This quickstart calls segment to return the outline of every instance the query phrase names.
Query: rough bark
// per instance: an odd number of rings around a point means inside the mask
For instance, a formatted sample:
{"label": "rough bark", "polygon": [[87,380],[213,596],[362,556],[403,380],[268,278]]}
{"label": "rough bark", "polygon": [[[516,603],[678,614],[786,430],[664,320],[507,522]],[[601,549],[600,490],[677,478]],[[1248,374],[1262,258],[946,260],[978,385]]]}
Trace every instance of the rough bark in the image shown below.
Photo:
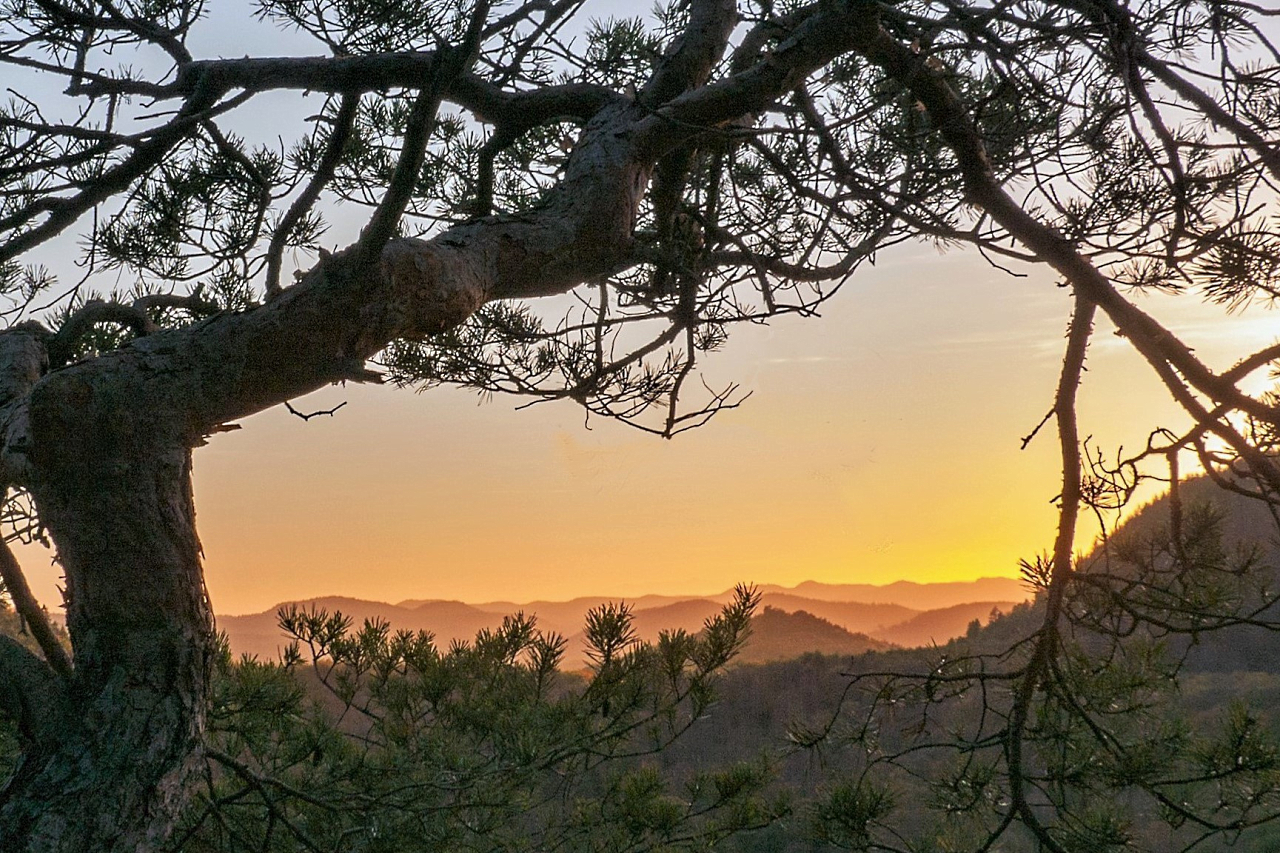
{"label": "rough bark", "polygon": [[[61,451],[65,463],[81,462],[79,470],[63,463],[33,486],[67,574],[69,626],[75,638],[75,667],[60,717],[28,748],[0,806],[0,836],[20,840],[14,850],[79,851],[150,850],[166,838],[182,804],[186,777],[203,733],[209,659],[212,641],[211,616],[203,587],[190,490],[190,454],[182,447],[160,452],[139,443],[139,452],[94,456],[103,441],[88,436],[71,452]],[[45,428],[82,428],[97,417],[55,420],[42,411],[35,433],[37,446],[50,437]],[[49,401],[47,408],[67,412],[75,397],[74,393]]]}

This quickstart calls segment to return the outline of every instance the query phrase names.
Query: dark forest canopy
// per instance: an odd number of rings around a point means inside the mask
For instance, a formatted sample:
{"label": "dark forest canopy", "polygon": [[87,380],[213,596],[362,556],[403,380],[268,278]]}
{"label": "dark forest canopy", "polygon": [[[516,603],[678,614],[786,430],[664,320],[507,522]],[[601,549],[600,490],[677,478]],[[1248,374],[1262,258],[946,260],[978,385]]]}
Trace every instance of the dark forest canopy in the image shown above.
{"label": "dark forest canopy", "polygon": [[[998,265],[1047,264],[1074,297],[1052,411],[1062,453],[1059,533],[1050,551],[1027,572],[1045,590],[1044,620],[999,675],[1011,698],[993,738],[1007,794],[993,804],[992,843],[1018,822],[1048,850],[1069,849],[1073,814],[1037,773],[1028,735],[1049,699],[1072,694],[1064,635],[1077,515],[1116,508],[1144,475],[1179,481],[1178,466],[1194,459],[1225,486],[1271,501],[1280,490],[1274,397],[1250,392],[1280,356],[1274,345],[1217,372],[1134,300],[1155,289],[1242,309],[1280,295],[1274,183],[1280,178],[1280,54],[1269,38],[1279,14],[1269,3],[1105,0],[774,3],[686,0],[642,18],[606,19],[586,0],[523,2],[257,2],[255,22],[311,36],[316,56],[193,56],[204,9],[196,0],[1,0],[0,61],[11,96],[0,112],[0,272],[10,325],[0,336],[0,465],[18,534],[50,537],[65,575],[71,656],[61,653],[10,554],[0,553],[8,595],[42,641],[43,655],[0,643],[3,706],[25,732],[24,759],[0,796],[0,834],[14,850],[152,850],[172,830],[205,728],[213,642],[190,491],[191,450],[235,420],[333,382],[376,380],[370,358],[402,384],[456,383],[538,399],[564,399],[668,437],[741,400],[738,390],[699,383],[698,364],[737,323],[810,312],[877,250],[914,238],[972,248]],[[1098,311],[1150,366],[1192,425],[1154,425],[1149,447],[1131,459],[1089,450],[1074,401]],[[1153,582],[1233,573],[1176,510],[1168,544],[1140,559]],[[1230,620],[1226,597],[1206,599],[1185,583],[1128,616],[1197,632]],[[261,99],[282,92],[325,94],[325,104],[302,123],[274,127]],[[319,236],[337,201],[365,213],[358,240],[335,253],[319,251]],[[58,238],[77,240],[79,275],[56,277],[39,264]],[[247,143],[235,130],[252,110],[264,133],[290,141],[284,149]],[[575,308],[552,319],[530,302],[569,292]],[[1119,605],[1134,586],[1094,579],[1101,602]],[[295,280],[283,273],[286,250],[312,258]],[[1056,709],[1087,728],[1094,711],[1066,704]]]}

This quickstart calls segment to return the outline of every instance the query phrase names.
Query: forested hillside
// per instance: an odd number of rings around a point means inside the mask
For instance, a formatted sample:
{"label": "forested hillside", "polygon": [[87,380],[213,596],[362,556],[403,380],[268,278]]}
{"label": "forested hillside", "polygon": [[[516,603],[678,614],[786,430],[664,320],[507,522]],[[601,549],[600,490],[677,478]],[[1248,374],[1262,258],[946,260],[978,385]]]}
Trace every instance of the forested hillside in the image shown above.
{"label": "forested hillside", "polygon": [[[304,642],[290,665],[222,659],[209,789],[185,824],[173,853],[243,849],[235,839],[276,838],[269,850],[300,850],[330,817],[361,826],[385,808],[404,809],[395,792],[438,783],[421,775],[429,766],[470,780],[454,794],[458,813],[491,821],[483,832],[513,850],[535,838],[571,845],[611,826],[645,850],[678,830],[727,851],[789,853],[869,849],[873,833],[889,826],[906,850],[959,849],[989,829],[1000,789],[973,767],[965,737],[983,715],[1002,714],[1001,681],[970,690],[966,673],[1000,667],[1042,623],[1043,601],[1027,601],[1002,611],[978,604],[948,608],[953,618],[989,615],[949,642],[908,650],[850,632],[815,613],[759,605],[753,617],[740,610],[729,637],[719,607],[704,600],[657,602],[648,609],[596,608],[569,641],[587,646],[586,672],[554,673],[559,647],[519,619],[479,629],[472,642],[433,646],[422,635],[394,634],[381,621],[388,606],[349,599],[320,599],[284,618],[286,631]],[[1083,610],[1099,582],[1126,582],[1126,554],[1158,549],[1166,542],[1170,507],[1164,499],[1143,509],[1100,550],[1082,559],[1073,600],[1073,640],[1083,650],[1080,695],[1113,703],[1118,721],[1131,717],[1122,763],[1082,746],[1068,729],[1058,733],[1065,760],[1082,762],[1078,773],[1110,798],[1094,827],[1082,827],[1080,853],[1124,849],[1105,840],[1126,838],[1146,848],[1273,853],[1280,836],[1270,817],[1280,799],[1280,638],[1257,618],[1178,643],[1145,626],[1108,647]],[[1247,562],[1263,587],[1278,577],[1275,542],[1250,540],[1259,526],[1254,502],[1219,498],[1214,511],[1198,505],[1206,487],[1194,480],[1183,487],[1184,526],[1221,533],[1200,557]],[[1154,809],[1122,774],[1150,772],[1147,763],[1221,768],[1184,789],[1189,802],[1217,790],[1223,815],[1254,814],[1258,825],[1215,834]],[[395,610],[426,625],[487,618],[485,611],[455,602],[407,602]],[[371,797],[363,754],[374,740],[390,750]],[[763,600],[826,604],[828,613],[853,612],[853,605],[775,592]],[[1039,849],[1028,833],[1005,834],[1004,853],[1033,853]],[[563,738],[580,738],[584,761],[557,759]],[[462,843],[451,817],[431,824],[444,844]],[[545,798],[563,784],[579,805],[562,811]],[[0,733],[0,760],[11,761],[17,741],[12,729]],[[0,605],[0,631],[22,637],[12,610]],[[697,619],[706,627],[697,638],[670,625]],[[438,711],[398,720],[422,699]],[[495,769],[527,752],[529,762],[517,771]],[[296,838],[272,833],[275,822],[293,822]],[[324,614],[326,606],[358,618],[354,624]],[[857,605],[896,616],[899,605]],[[422,768],[409,755],[423,748],[432,756]],[[831,648],[839,654],[792,653],[797,648]],[[589,803],[597,812],[589,819],[574,809]],[[658,641],[663,626],[678,630]]]}
{"label": "forested hillside", "polygon": [[[1000,786],[969,758],[967,739],[981,717],[1002,714],[1008,690],[998,679],[976,692],[965,678],[979,667],[998,673],[1043,623],[1043,601],[1028,601],[991,614],[989,624],[971,624],[976,605],[951,609],[971,619],[962,637],[918,649],[886,649],[863,638],[834,655],[810,654],[770,662],[778,637],[799,633],[810,647],[842,636],[832,618],[851,605],[774,591],[763,600],[813,606],[811,613],[764,606],[751,621],[755,633],[714,687],[714,698],[678,739],[629,765],[676,802],[705,783],[706,772],[732,767],[786,804],[776,819],[721,839],[720,848],[751,853],[882,849],[905,850],[969,850],[966,841],[981,837],[1000,810]],[[1082,652],[1075,678],[1081,696],[1112,704],[1123,742],[1110,757],[1067,728],[1057,732],[1063,760],[1080,763],[1076,779],[1106,802],[1091,806],[1094,823],[1079,826],[1079,853],[1140,848],[1274,853],[1280,842],[1273,820],[1280,792],[1280,638],[1262,623],[1271,613],[1261,610],[1251,622],[1180,639],[1148,626],[1111,640],[1090,621],[1099,585],[1149,583],[1137,557],[1167,548],[1171,510],[1167,498],[1147,506],[1112,536],[1108,548],[1085,556],[1071,594],[1071,640]],[[1262,526],[1257,503],[1211,493],[1202,481],[1190,481],[1181,488],[1183,534],[1201,562],[1242,569],[1237,605],[1246,606],[1278,575],[1274,541],[1253,541]],[[1219,816],[1223,826],[1238,820],[1241,829],[1221,832],[1151,806],[1149,792],[1135,781],[1164,767],[1197,783],[1154,782]],[[649,635],[663,622],[703,616],[707,603],[685,601],[636,610],[636,632]],[[1016,829],[1001,839],[1004,853],[1032,853],[1040,849],[1029,834]],[[1198,606],[1194,588],[1180,591],[1190,607],[1227,606],[1225,588],[1206,583],[1200,590],[1214,599]],[[901,844],[876,848],[870,841],[888,831]],[[1057,723],[1047,717],[1036,731],[1052,733]],[[615,768],[591,784],[607,785]],[[1216,510],[1200,506],[1212,494]]]}
{"label": "forested hillside", "polygon": [[[1276,540],[1275,523],[1266,504],[1220,489],[1206,477],[1184,481],[1179,487],[1185,524],[1211,523],[1220,531],[1223,557],[1251,575],[1245,586],[1232,592],[1240,598],[1241,608],[1251,608],[1265,599],[1274,599],[1280,588],[1280,541]],[[1270,624],[1280,619],[1280,603],[1252,613],[1252,623],[1168,640],[1178,654],[1186,653],[1186,668],[1192,672],[1223,673],[1242,671],[1280,673],[1280,636]],[[1166,533],[1171,521],[1171,508],[1167,495],[1141,508],[1114,534],[1119,552],[1148,549]],[[1111,570],[1104,559],[1084,560],[1085,568],[1100,573]],[[1189,603],[1209,608],[1214,602],[1199,600],[1191,593]],[[1201,591],[1202,596],[1214,594],[1212,589]]]}

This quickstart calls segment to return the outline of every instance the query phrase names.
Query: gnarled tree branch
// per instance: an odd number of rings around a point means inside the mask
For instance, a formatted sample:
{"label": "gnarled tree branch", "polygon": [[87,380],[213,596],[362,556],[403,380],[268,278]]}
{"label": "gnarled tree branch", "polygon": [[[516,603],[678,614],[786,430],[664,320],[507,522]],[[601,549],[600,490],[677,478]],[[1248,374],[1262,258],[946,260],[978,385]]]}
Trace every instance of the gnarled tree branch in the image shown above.
{"label": "gnarled tree branch", "polygon": [[15,609],[42,652],[50,668],[63,679],[70,679],[72,672],[71,661],[54,632],[47,615],[32,593],[19,564],[8,544],[0,539],[0,577],[14,604]]}

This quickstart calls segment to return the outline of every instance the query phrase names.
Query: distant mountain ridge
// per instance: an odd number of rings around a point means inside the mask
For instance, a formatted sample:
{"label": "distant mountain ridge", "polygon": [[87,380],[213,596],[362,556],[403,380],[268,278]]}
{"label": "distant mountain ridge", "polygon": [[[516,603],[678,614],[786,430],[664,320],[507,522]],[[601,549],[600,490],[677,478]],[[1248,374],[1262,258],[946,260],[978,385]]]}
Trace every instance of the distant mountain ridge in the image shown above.
{"label": "distant mountain ridge", "polygon": [[[868,604],[896,605],[922,611],[978,601],[1022,601],[1029,597],[1025,583],[1016,577],[987,577],[968,581],[927,583],[903,580],[881,585],[871,584],[840,584],[806,581],[791,587],[774,584],[757,584],[759,591],[766,594],[792,595],[814,600]],[[733,597],[733,589],[710,595],[668,595],[648,594],[636,597],[599,595],[578,597],[567,601],[540,600],[528,602],[494,601],[470,604],[475,608],[493,612],[510,613],[519,610],[538,612],[544,616],[563,608],[585,613],[587,609],[603,603],[624,600],[637,609],[648,609],[695,599],[704,599],[726,603]],[[413,608],[436,599],[409,599],[396,603],[398,607]]]}
{"label": "distant mountain ridge", "polygon": [[269,610],[254,614],[217,617],[217,628],[228,636],[232,652],[236,654],[246,653],[273,659],[288,642],[277,625],[276,611],[289,606],[333,612],[338,611],[351,618],[354,628],[367,619],[383,619],[397,629],[430,631],[444,644],[454,638],[473,638],[479,629],[499,625],[502,617],[456,601],[427,602],[416,608],[405,608],[386,603],[339,596],[328,596],[292,602],[284,602]]}
{"label": "distant mountain ridge", "polygon": [[865,584],[835,584],[807,581],[790,588],[773,585],[761,585],[760,590],[765,593],[775,592],[792,594],[807,598],[831,601],[856,601],[868,604],[897,604],[919,610],[931,610],[980,601],[1023,601],[1029,597],[1025,583],[1018,578],[988,577],[969,581],[928,583],[902,580],[883,585]]}
{"label": "distant mountain ridge", "polygon": [[[807,582],[791,588],[762,584],[762,605],[753,627],[754,635],[740,659],[744,662],[780,660],[810,652],[846,655],[898,646],[939,644],[963,633],[973,618],[985,623],[993,609],[1006,611],[1028,597],[1024,585],[1016,579],[988,578],[975,581],[934,585],[906,582],[877,586],[865,584],[836,585]],[[582,629],[587,610],[609,601],[625,601],[632,609],[635,628],[641,639],[655,641],[660,631],[678,629],[695,632],[730,598],[731,591],[712,596],[645,595],[632,599],[602,596],[582,597],[563,602],[487,602],[476,605],[459,601],[411,599],[392,604],[337,595],[283,603],[261,613],[218,617],[218,628],[227,634],[233,652],[274,659],[287,642],[277,626],[276,610],[289,606],[342,612],[357,626],[367,619],[384,619],[395,629],[431,632],[442,646],[456,640],[470,640],[482,629],[496,627],[506,615],[518,612],[535,615],[542,630],[556,632],[569,639],[566,666],[581,665]],[[875,601],[854,600],[853,595],[873,597]]]}

